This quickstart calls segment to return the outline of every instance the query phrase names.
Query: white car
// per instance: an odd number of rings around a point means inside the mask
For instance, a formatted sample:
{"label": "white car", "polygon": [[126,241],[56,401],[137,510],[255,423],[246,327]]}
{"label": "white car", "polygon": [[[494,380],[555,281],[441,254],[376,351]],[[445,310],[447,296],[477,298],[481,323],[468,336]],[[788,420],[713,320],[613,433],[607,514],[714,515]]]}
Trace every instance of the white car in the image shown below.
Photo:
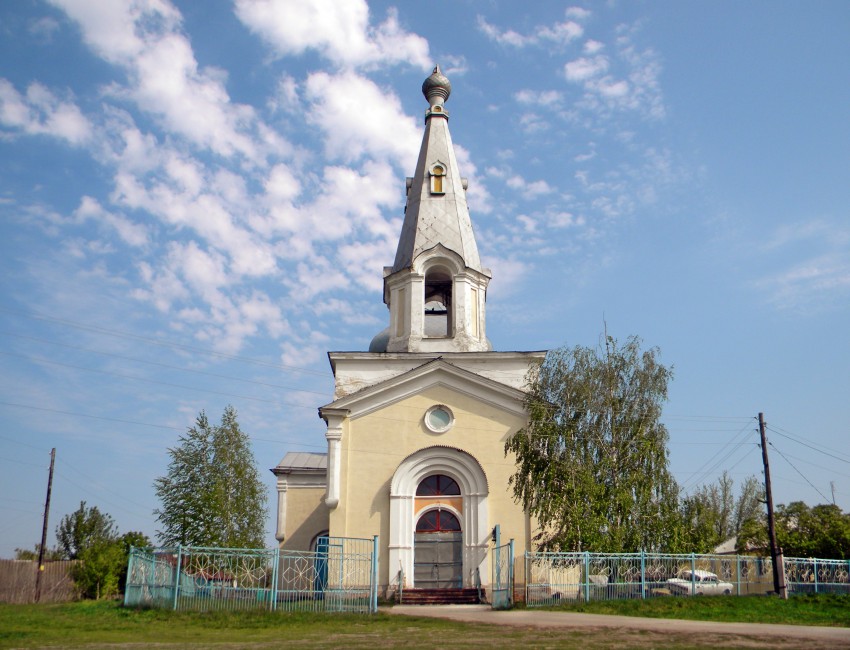
{"label": "white car", "polygon": [[716,574],[702,570],[696,570],[694,571],[686,570],[681,572],[680,577],[668,579],[665,584],[672,594],[687,595],[728,595],[733,593],[734,587],[732,583],[720,581]]}

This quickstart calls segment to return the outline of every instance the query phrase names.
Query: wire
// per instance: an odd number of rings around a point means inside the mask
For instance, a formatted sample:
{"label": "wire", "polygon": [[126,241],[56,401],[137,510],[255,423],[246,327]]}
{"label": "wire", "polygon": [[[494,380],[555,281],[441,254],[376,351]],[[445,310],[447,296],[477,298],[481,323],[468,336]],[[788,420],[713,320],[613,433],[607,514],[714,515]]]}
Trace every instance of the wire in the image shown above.
{"label": "wire", "polygon": [[56,341],[8,332],[0,332],[4,335],[25,339],[89,353],[121,359],[189,373],[242,382],[267,387],[322,395],[326,395],[327,391],[315,391],[259,381],[182,367],[144,359],[78,346],[62,343]]}
{"label": "wire", "polygon": [[768,444],[805,480],[814,490],[824,498],[827,503],[832,501],[827,497],[804,475],[800,471],[796,466],[792,464],[788,458],[777,448],[775,446],[773,443],[769,442]]}
{"label": "wire", "polygon": [[13,357],[25,359],[30,362],[45,364],[74,369],[126,379],[175,388],[218,395],[226,397],[249,400],[268,403],[276,403],[275,400],[268,399],[222,392],[209,389],[200,388],[155,380],[142,377],[105,370],[86,367],[73,364],[69,364],[37,357],[30,357],[12,352],[0,351],[0,354]]}
{"label": "wire", "polygon": [[123,332],[95,326],[87,325],[73,321],[48,316],[32,311],[15,310],[4,306],[0,306],[0,311],[27,316],[34,319],[57,323],[81,330],[127,339],[141,341],[158,346],[184,350],[236,361],[267,367],[289,370],[326,377],[328,373],[296,366],[272,363],[271,362],[218,352],[213,350],[150,338],[127,332]]}
{"label": "wire", "polygon": [[[720,449],[707,460],[692,474],[692,478],[681,487],[686,490],[700,482],[705,477],[712,473],[735,452],[737,448],[747,443],[737,441],[748,431],[752,425],[751,422],[752,418],[749,418],[745,425]],[[721,457],[727,447],[731,447],[730,451]]]}
{"label": "wire", "polygon": [[[772,427],[767,427],[768,430],[801,445],[827,456],[844,463],[850,464],[850,460],[847,460],[826,452],[814,446],[792,436],[793,435],[788,435]],[[839,454],[843,453],[833,450],[828,450]],[[828,449],[825,446],[824,449]]]}
{"label": "wire", "polygon": [[0,405],[15,407],[33,410],[93,419],[122,423],[161,429],[173,430],[182,432],[185,429],[171,426],[154,424],[103,416],[98,416],[55,409],[8,402],[0,401]]}
{"label": "wire", "polygon": [[140,513],[127,508],[122,504],[115,502],[103,497],[103,494],[93,492],[89,487],[79,484],[60,471],[55,472],[56,477],[61,479],[77,488],[85,493],[90,495],[99,501],[115,507],[124,512],[150,521],[155,521],[150,515],[141,515]]}

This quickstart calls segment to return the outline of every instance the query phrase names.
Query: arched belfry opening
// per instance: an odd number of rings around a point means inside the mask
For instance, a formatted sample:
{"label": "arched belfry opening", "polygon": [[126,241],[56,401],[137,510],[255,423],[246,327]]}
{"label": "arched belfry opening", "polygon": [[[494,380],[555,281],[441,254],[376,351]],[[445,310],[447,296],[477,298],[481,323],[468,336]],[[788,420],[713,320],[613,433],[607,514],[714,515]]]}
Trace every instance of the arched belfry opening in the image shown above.
{"label": "arched belfry opening", "polygon": [[424,292],[424,337],[429,338],[449,337],[453,336],[453,302],[452,298],[453,286],[452,275],[444,266],[430,267],[425,273]]}

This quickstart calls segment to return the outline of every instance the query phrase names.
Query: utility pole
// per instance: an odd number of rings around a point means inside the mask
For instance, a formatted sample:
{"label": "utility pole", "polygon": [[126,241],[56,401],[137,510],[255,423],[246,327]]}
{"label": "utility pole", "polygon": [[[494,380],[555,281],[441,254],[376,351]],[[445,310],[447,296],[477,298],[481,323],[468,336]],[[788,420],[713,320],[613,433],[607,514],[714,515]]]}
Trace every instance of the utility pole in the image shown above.
{"label": "utility pole", "polygon": [[774,588],[776,593],[783,599],[787,599],[787,594],[784,571],[784,559],[782,555],[782,551],[778,546],[776,536],[774,511],[768,457],[766,435],[766,425],[763,413],[759,413],[758,416],[765,481],[765,489],[770,547],[773,570]]}
{"label": "utility pole", "polygon": [[47,492],[44,513],[42,534],[40,548],[39,547],[38,569],[36,578],[35,597],[36,604],[40,601],[42,576],[44,571],[44,559],[48,526],[48,520],[54,470],[56,449],[52,447]]}

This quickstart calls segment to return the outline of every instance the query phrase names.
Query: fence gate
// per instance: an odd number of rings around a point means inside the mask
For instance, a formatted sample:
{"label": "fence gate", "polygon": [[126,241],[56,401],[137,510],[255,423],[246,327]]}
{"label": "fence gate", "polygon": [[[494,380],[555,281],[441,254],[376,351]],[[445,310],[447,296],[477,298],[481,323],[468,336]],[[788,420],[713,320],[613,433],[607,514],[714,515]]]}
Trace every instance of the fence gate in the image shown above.
{"label": "fence gate", "polygon": [[507,609],[512,606],[513,598],[514,554],[514,541],[512,538],[507,544],[495,546],[491,557],[492,561],[491,584],[491,604],[493,609]]}

